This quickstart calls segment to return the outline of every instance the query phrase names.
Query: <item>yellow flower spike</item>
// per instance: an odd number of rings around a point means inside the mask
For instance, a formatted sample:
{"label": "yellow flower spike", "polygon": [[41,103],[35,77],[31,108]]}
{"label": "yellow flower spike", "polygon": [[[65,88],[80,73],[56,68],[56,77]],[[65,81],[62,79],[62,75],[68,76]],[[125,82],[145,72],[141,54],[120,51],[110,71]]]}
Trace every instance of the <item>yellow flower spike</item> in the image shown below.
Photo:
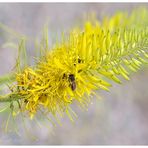
{"label": "yellow flower spike", "polygon": [[[48,50],[49,47],[48,42],[48,36],[46,32],[44,32],[44,36],[40,47],[42,55],[36,62],[35,66],[32,67],[26,66],[17,72],[15,80],[16,80],[16,88],[13,95],[12,94],[0,97],[0,101],[13,101],[12,96],[16,95],[15,99],[20,101],[22,112],[28,113],[32,120],[38,111],[44,110],[54,116],[59,125],[60,123],[58,116],[62,117],[65,113],[73,122],[73,115],[71,115],[70,105],[76,102],[78,106],[82,107],[83,109],[87,109],[88,105],[91,101],[92,95],[96,95],[95,90],[102,89],[108,92],[111,85],[106,78],[120,84],[121,82],[121,76],[126,79],[129,80],[130,71],[136,71],[147,61],[148,55],[148,43],[147,45],[148,29],[146,26],[148,25],[148,13],[145,9],[142,14],[134,12],[130,15],[126,13],[118,13],[109,19],[108,17],[101,23],[93,18],[93,21],[85,21],[83,29],[76,27],[67,36],[63,33],[61,43],[56,43],[52,50]],[[136,18],[141,16],[141,22],[137,22]]]}

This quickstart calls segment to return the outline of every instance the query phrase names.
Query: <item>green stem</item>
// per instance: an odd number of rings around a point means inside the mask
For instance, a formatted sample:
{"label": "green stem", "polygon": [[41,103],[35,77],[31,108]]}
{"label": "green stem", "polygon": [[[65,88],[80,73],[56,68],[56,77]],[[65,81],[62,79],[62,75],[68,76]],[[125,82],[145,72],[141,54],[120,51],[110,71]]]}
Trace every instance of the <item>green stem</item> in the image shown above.
{"label": "green stem", "polygon": [[0,85],[2,85],[2,84],[7,82],[11,82],[15,81],[15,74],[13,73],[5,75],[1,77],[0,78]]}
{"label": "green stem", "polygon": [[10,95],[0,96],[0,102],[9,102],[16,101],[22,98],[22,97],[17,94],[8,94]]}

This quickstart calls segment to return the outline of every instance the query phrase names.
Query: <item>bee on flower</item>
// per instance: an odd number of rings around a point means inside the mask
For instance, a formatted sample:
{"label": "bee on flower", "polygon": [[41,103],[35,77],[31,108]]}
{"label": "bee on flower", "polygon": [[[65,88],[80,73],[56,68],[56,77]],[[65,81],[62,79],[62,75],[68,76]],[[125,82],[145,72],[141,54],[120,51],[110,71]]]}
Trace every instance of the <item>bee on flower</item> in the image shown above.
{"label": "bee on flower", "polygon": [[[51,114],[56,117],[58,113],[61,117],[66,112],[70,119],[72,119],[70,112],[70,104],[76,103],[83,108],[87,108],[91,100],[91,96],[94,95],[96,90],[101,89],[108,91],[111,86],[110,82],[107,80],[111,80],[117,83],[121,83],[120,76],[128,80],[129,78],[130,71],[137,71],[143,63],[147,62],[148,53],[147,52],[147,44],[148,28],[144,26],[148,23],[144,20],[140,20],[144,23],[137,22],[133,15],[135,18],[138,13],[134,12],[130,17],[123,13],[117,14],[111,18],[102,22],[102,25],[98,20],[90,21],[86,21],[83,29],[78,28],[74,28],[64,40],[64,42],[59,43],[50,50],[49,51],[47,44],[43,55],[36,62],[35,66],[27,66],[16,72],[15,77],[16,84],[14,94],[19,101],[21,112],[24,112],[30,115],[30,119],[34,117],[38,111],[43,110]],[[11,94],[5,100],[10,101]],[[6,97],[1,97],[0,101],[4,99]],[[123,24],[123,17],[125,18]],[[48,37],[44,40],[47,41]],[[148,18],[148,11],[147,16]]]}

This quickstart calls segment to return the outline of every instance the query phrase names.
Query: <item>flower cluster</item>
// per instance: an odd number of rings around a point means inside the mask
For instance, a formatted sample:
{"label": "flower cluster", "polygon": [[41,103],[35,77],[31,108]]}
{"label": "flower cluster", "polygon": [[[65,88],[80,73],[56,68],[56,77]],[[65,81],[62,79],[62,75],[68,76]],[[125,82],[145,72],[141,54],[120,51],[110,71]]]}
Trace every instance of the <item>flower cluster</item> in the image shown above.
{"label": "flower cluster", "polygon": [[[147,29],[148,21],[148,13],[144,8],[139,14],[138,11],[134,11],[130,16],[125,13],[119,13],[109,19],[104,19],[101,23],[95,19],[92,21],[86,21],[84,25],[84,29],[79,28],[75,28],[63,39],[61,43],[56,44],[51,50],[45,50],[43,55],[39,59],[34,67],[30,67],[28,66],[16,73],[16,80],[17,84],[14,92],[20,96],[19,101],[21,107],[21,111],[29,113],[31,118],[39,111],[43,109],[45,112],[50,113],[55,116],[60,115],[62,116],[65,111],[69,117],[70,106],[74,101],[83,108],[87,107],[91,99],[91,95],[95,95],[95,90],[102,89],[108,91],[111,85],[108,80],[112,80],[118,83],[121,83],[121,76],[126,79],[129,80],[130,71],[137,71],[143,63],[147,62],[148,55],[147,51],[148,47],[148,27]],[[141,16],[141,22],[136,20]]]}

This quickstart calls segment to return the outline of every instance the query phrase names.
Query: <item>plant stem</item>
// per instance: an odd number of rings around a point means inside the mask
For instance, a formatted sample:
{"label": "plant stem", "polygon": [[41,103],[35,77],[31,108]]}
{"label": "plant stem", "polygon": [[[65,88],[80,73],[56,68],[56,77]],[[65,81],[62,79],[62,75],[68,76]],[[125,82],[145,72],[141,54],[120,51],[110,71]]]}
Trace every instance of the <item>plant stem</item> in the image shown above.
{"label": "plant stem", "polygon": [[0,102],[9,102],[16,101],[22,98],[22,97],[17,94],[14,94],[12,93],[4,96],[0,96]]}
{"label": "plant stem", "polygon": [[15,79],[15,74],[13,73],[5,75],[1,77],[0,78],[0,85],[7,82],[13,82]]}

